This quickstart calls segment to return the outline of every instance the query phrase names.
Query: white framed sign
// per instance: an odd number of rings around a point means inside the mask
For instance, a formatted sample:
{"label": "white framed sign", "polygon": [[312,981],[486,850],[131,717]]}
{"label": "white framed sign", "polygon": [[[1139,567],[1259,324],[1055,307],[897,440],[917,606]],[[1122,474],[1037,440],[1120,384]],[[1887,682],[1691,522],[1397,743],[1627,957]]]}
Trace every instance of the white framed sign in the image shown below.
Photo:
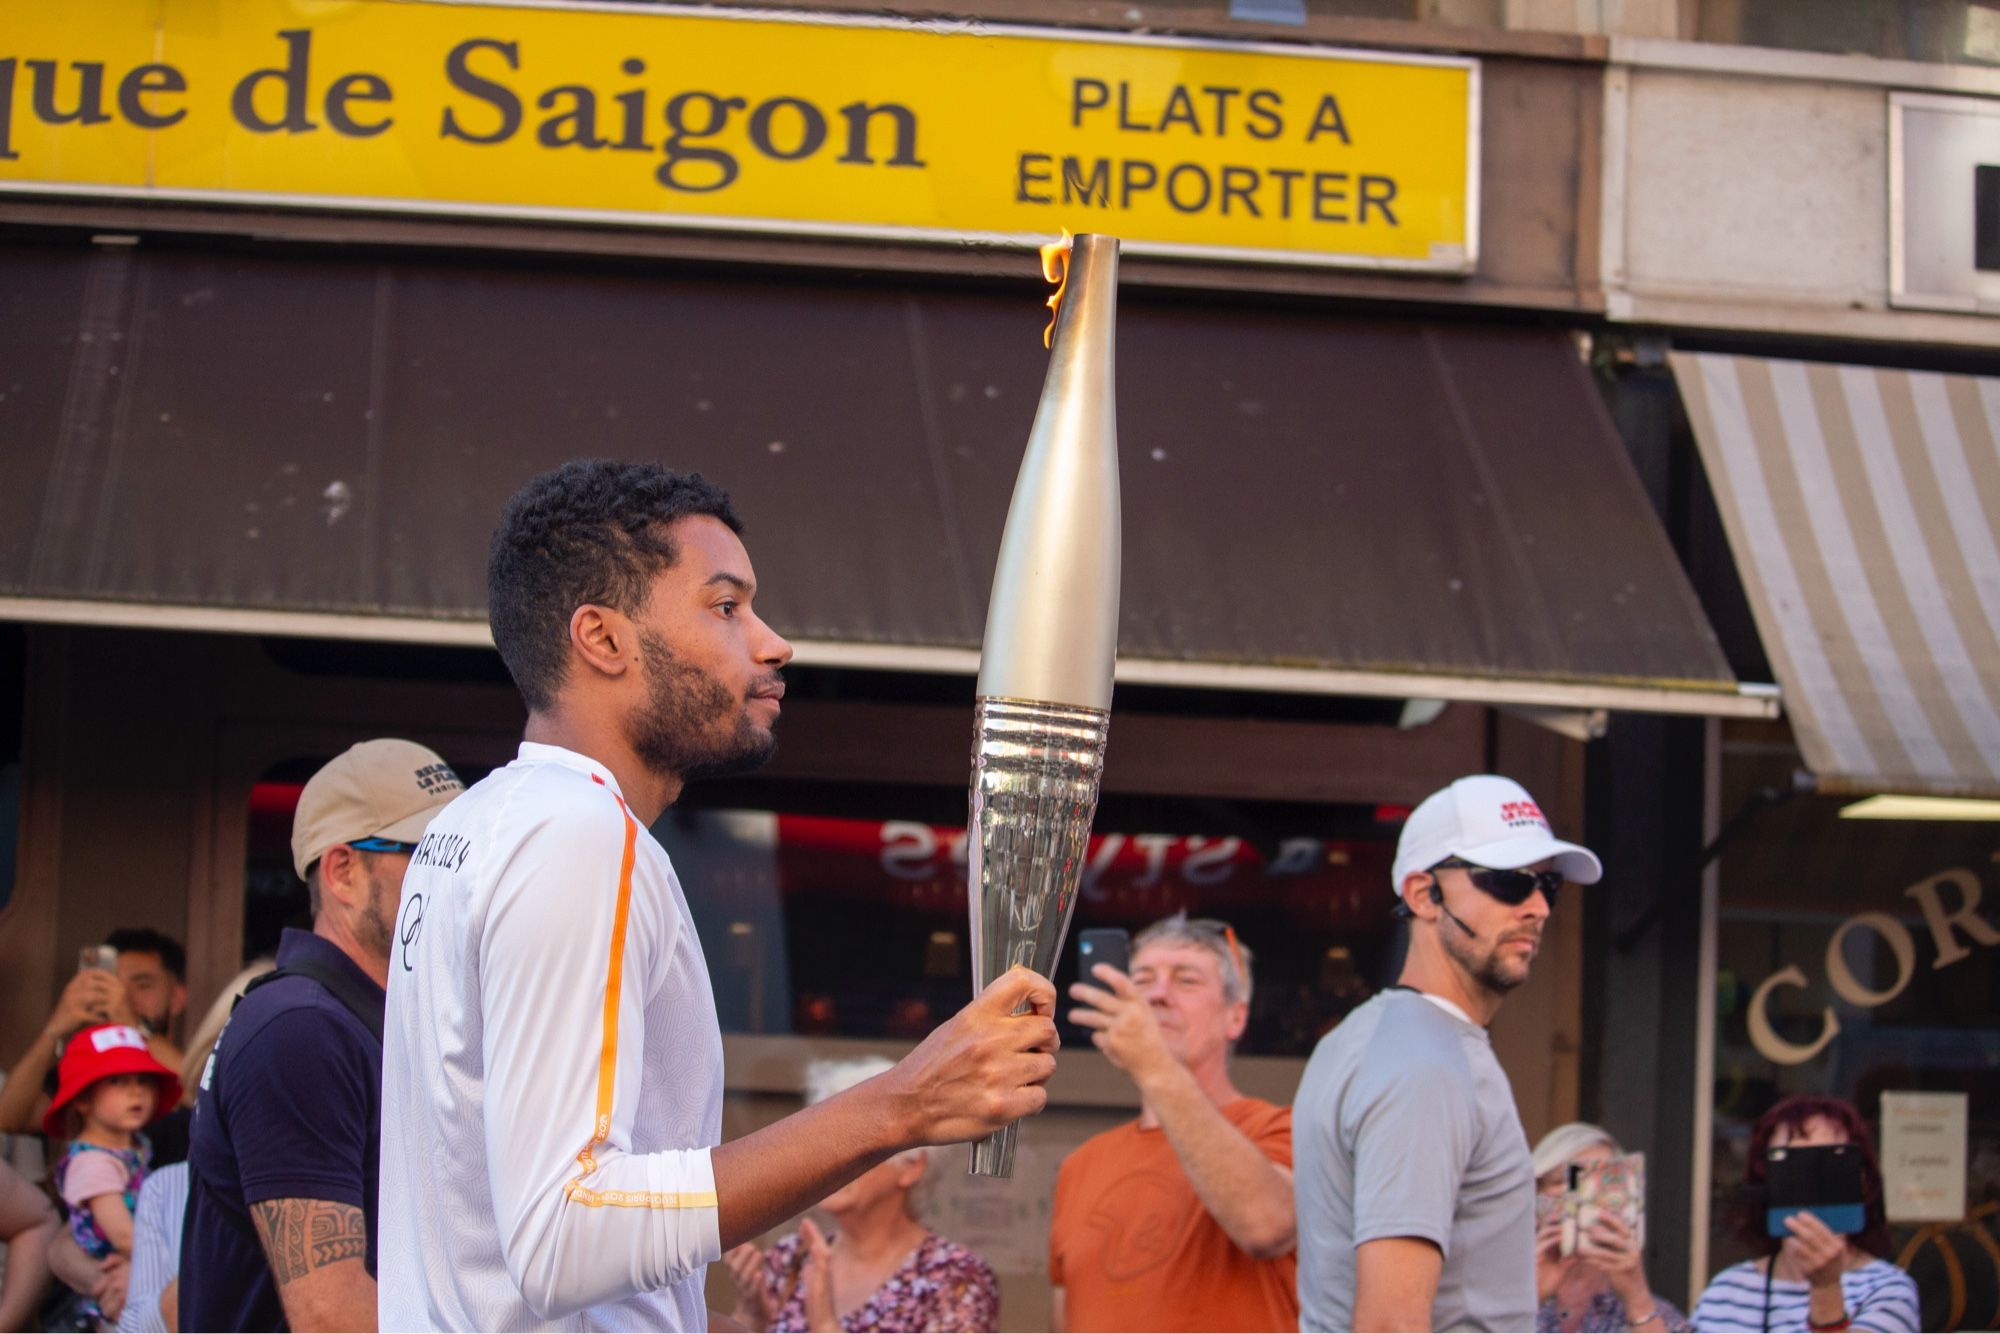
{"label": "white framed sign", "polygon": [[2000,314],[2000,99],[1908,93],[1890,95],[1890,301],[1897,306],[1969,313]]}
{"label": "white framed sign", "polygon": [[1968,1095],[1954,1092],[1884,1092],[1881,1096],[1882,1145],[1881,1156],[1886,1213],[1891,1222],[1955,1222],[1966,1215],[1968,1155]]}

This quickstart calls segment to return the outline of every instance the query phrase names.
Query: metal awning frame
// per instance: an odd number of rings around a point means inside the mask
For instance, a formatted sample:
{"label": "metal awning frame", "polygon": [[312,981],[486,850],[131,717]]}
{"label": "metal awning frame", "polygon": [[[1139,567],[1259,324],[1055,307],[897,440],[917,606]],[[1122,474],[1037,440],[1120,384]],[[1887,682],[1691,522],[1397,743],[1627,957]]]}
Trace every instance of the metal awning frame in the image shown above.
{"label": "metal awning frame", "polygon": [[[1427,699],[1537,710],[1599,710],[1723,718],[1774,719],[1781,713],[1780,693],[1776,685],[1740,682],[1733,691],[1638,682],[1569,681],[1437,674],[1419,671],[1367,670],[1120,657],[1116,669],[1117,683],[1263,693]],[[0,621],[327,639],[447,647],[492,648],[491,633],[485,621],[0,596]],[[980,652],[972,648],[794,639],[797,665],[940,675],[977,675]]]}

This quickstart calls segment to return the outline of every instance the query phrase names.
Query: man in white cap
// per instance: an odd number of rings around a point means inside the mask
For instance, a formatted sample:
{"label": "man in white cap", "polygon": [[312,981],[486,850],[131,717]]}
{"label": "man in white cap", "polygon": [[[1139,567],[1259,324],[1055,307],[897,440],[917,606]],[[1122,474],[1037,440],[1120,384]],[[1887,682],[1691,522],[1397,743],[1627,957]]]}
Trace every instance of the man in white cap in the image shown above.
{"label": "man in white cap", "polygon": [[318,770],[300,794],[291,837],[295,867],[309,888],[313,931],[285,930],[277,954],[278,970],[254,982],[226,1025],[203,1076],[193,1124],[179,1298],[181,1328],[247,1330],[371,1330],[377,1327],[376,1255],[383,1025],[386,981],[399,894],[413,852],[432,818],[464,788],[456,774],[436,753],[411,741],[382,739],[359,743]]}
{"label": "man in white cap", "polygon": [[1526,981],[1560,886],[1597,882],[1602,866],[1589,850],[1557,839],[1537,803],[1511,779],[1481,774],[1460,779],[1421,803],[1404,825],[1392,871],[1399,915],[1410,919],[1411,943],[1399,982],[1360,1006],[1320,1042],[1308,1066],[1293,1107],[1301,1325],[1303,1330],[1517,1330],[1534,1328],[1534,1180],[1528,1143],[1486,1029],[1508,992]]}

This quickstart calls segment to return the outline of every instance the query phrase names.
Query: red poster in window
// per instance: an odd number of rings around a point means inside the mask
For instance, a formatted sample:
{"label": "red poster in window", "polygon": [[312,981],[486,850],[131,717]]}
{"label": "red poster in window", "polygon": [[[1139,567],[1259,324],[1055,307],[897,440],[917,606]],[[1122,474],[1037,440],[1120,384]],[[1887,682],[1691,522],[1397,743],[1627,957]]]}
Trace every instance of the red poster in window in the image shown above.
{"label": "red poster in window", "polygon": [[[1362,928],[1385,916],[1392,902],[1388,881],[1392,849],[1387,843],[1291,836],[1265,848],[1234,835],[1166,834],[1103,832],[1091,837],[1078,912],[1110,920],[1146,921],[1183,909],[1216,914],[1275,909],[1302,925],[1320,928]],[[951,913],[964,911],[966,871],[965,830],[908,821],[875,821],[781,814],[777,818],[777,863],[785,895],[825,895],[865,902],[892,902],[913,911]]]}

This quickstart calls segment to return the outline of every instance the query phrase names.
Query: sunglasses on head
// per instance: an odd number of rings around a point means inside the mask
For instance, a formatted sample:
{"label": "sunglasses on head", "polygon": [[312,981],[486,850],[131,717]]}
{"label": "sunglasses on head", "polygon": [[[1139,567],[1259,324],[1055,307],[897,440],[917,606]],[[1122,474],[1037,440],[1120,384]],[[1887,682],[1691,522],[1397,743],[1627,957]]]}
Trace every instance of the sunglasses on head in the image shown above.
{"label": "sunglasses on head", "polygon": [[1519,906],[1539,889],[1552,912],[1558,893],[1565,881],[1564,875],[1558,870],[1538,871],[1497,869],[1480,867],[1457,858],[1449,858],[1432,868],[1433,872],[1444,869],[1463,869],[1472,883],[1484,893],[1509,906]]}
{"label": "sunglasses on head", "polygon": [[1246,977],[1241,949],[1232,925],[1219,919],[1207,918],[1187,918],[1187,925],[1195,930],[1207,932],[1222,937],[1239,978]]}

